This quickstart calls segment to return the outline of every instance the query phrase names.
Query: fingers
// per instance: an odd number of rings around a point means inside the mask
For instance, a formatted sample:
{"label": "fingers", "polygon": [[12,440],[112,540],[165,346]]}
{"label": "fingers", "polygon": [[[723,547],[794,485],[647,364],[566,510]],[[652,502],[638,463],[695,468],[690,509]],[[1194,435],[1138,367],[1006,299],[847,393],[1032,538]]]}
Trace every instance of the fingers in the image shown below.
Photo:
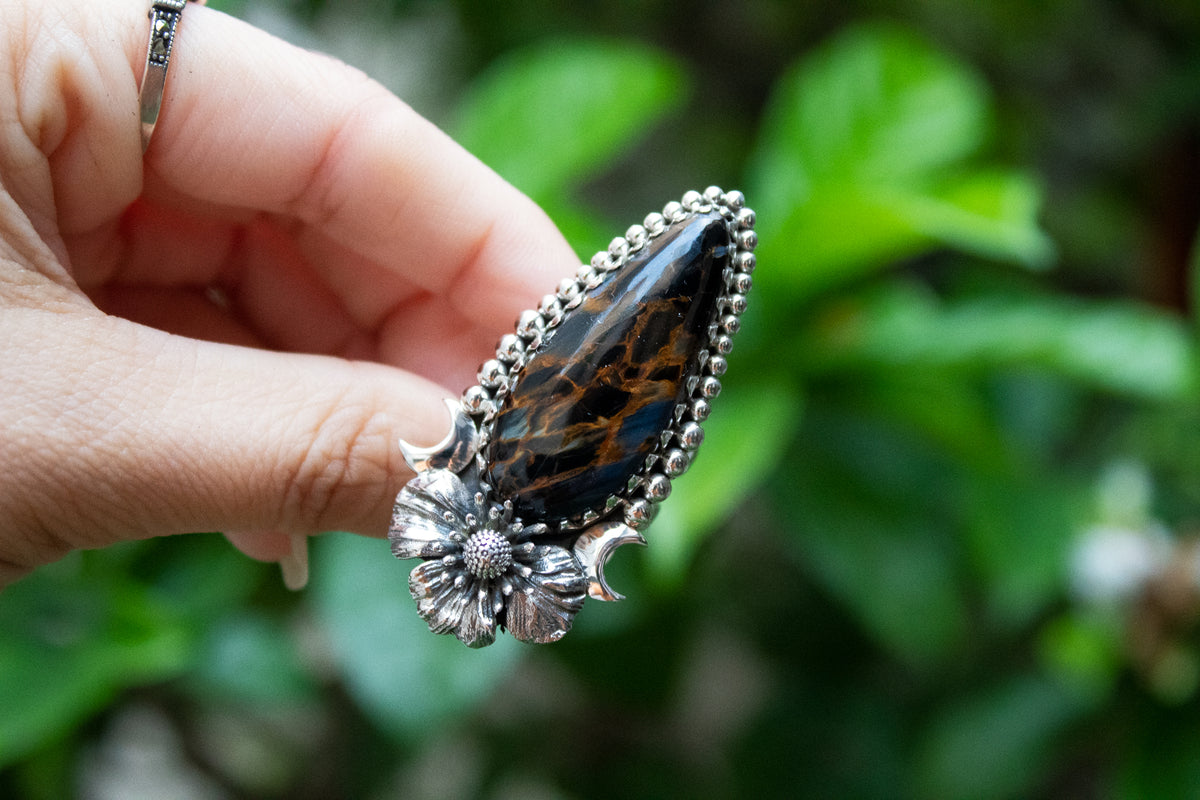
{"label": "fingers", "polygon": [[228,530],[223,533],[227,540],[239,550],[253,559],[266,562],[277,562],[286,557],[292,552],[292,537],[281,531],[259,531],[253,532]]}
{"label": "fingers", "polygon": [[283,580],[286,587],[294,591],[304,588],[308,580],[308,537],[301,534],[286,534],[275,530],[255,533],[237,532],[226,532],[226,537],[232,544],[244,553],[258,560],[279,563]]}
{"label": "fingers", "polygon": [[[145,0],[47,1],[41,4],[0,4],[0,38],[23,70],[0,79],[0,114],[19,123],[0,130],[0,177],[41,241],[100,297],[114,273],[147,277],[140,288],[113,287],[104,307],[153,323],[231,342],[285,340],[297,349],[366,353],[395,363],[418,364],[427,375],[458,375],[434,362],[476,365],[496,339],[480,337],[484,328],[502,329],[578,263],[540,210],[397,99],[345,65],[301,51],[208,8],[187,7],[174,45],[162,116],[144,162],[140,151],[136,97],[148,36]],[[392,500],[408,476],[395,440],[432,441],[446,428],[439,387],[393,368],[323,357],[281,354],[173,336],[75,304],[55,314],[35,286],[0,314],[5,357],[0,370],[0,463],[21,465],[0,482],[0,578],[73,549],[168,533],[225,530],[306,534],[335,529],[377,534],[384,531]],[[202,291],[234,261],[240,265],[239,299],[259,311],[253,328],[228,323]],[[122,229],[123,214],[140,194],[147,207],[167,210],[179,224]],[[278,250],[250,248],[245,231],[265,226],[286,240]],[[325,309],[306,326],[296,326],[296,307]],[[367,333],[370,349],[353,337]]]}
{"label": "fingers", "polygon": [[292,533],[288,537],[290,544],[290,550],[279,562],[281,569],[282,577],[285,587],[293,591],[299,591],[306,586],[309,577],[308,536]]}
{"label": "fingers", "polygon": [[171,103],[150,153],[150,168],[175,190],[219,204],[250,206],[298,218],[331,239],[377,264],[392,265],[425,290],[452,298],[461,313],[498,316],[496,323],[511,324],[515,311],[543,293],[578,263],[558,232],[537,207],[382,87],[343,65],[287,45],[219,13],[198,9],[176,44],[190,59],[172,86]]}
{"label": "fingers", "polygon": [[[427,292],[447,295],[462,314],[506,327],[518,312],[578,265],[573,252],[538,208],[402,102],[362,74],[326,57],[300,50],[213,9],[190,6],[184,11],[173,48],[162,113],[145,161],[144,190],[148,198],[178,204],[182,211],[213,206],[248,209],[293,218],[362,258],[401,272]],[[53,158],[70,169],[53,168],[64,235],[81,238],[111,223],[118,210],[132,199],[129,170],[90,166],[87,159],[111,144],[106,164],[117,158],[141,170],[136,119],[136,83],[144,66],[147,30],[144,0],[109,0],[89,7],[89,13],[107,14],[108,40],[122,43],[122,80],[75,80],[71,91],[93,92],[82,99],[96,117],[80,122],[88,130],[65,139]],[[112,71],[114,62],[97,55],[92,66]]]}
{"label": "fingers", "polygon": [[[18,388],[0,394],[0,463],[21,464],[0,485],[0,564],[32,566],[52,560],[68,550],[163,534],[206,531],[281,531],[302,535],[338,529],[378,535],[385,531],[392,500],[409,475],[395,444],[400,437],[423,440],[420,431],[441,431],[447,425],[438,387],[384,366],[313,356],[283,354],[185,339],[98,314],[53,314],[10,307],[0,319],[0,337],[12,344],[2,368],[5,385]],[[279,557],[267,547],[259,555]]]}

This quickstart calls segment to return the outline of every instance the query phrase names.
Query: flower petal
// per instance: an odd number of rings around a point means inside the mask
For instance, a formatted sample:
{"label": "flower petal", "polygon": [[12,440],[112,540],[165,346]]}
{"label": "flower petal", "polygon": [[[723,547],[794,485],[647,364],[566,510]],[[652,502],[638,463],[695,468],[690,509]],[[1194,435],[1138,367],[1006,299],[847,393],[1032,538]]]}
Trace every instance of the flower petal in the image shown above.
{"label": "flower petal", "polygon": [[496,601],[500,591],[495,587],[476,583],[469,603],[464,611],[461,622],[454,633],[460,641],[473,648],[479,648],[492,644],[496,639],[497,615]]}
{"label": "flower petal", "polygon": [[523,526],[519,534],[511,537],[514,542],[524,542],[535,538],[547,532],[549,527],[544,523],[537,523],[527,526]]}
{"label": "flower petal", "polygon": [[505,621],[505,625],[515,637],[524,641],[545,643],[559,640],[570,630],[574,616],[582,607],[586,597],[587,581],[573,556],[563,548],[555,546],[541,546],[520,560],[533,571],[529,576],[515,579],[516,589],[508,599]]}
{"label": "flower petal", "polygon": [[459,588],[454,585],[455,578],[462,573],[460,569],[446,566],[440,559],[421,563],[410,572],[409,584],[410,592],[417,604],[419,613],[427,622],[432,632],[442,634],[456,631],[463,619],[472,598],[471,583]]}
{"label": "flower petal", "polygon": [[586,595],[587,581],[581,567],[570,551],[558,546],[542,545],[534,548],[530,553],[521,555],[520,561],[534,571],[529,580],[536,582],[544,589],[567,597],[579,591]]}
{"label": "flower petal", "polygon": [[407,484],[398,495],[394,506],[389,533],[392,551],[397,558],[439,558],[454,548],[449,537],[465,528],[465,516],[475,509],[474,492],[455,474],[446,470],[429,470],[418,475]]}

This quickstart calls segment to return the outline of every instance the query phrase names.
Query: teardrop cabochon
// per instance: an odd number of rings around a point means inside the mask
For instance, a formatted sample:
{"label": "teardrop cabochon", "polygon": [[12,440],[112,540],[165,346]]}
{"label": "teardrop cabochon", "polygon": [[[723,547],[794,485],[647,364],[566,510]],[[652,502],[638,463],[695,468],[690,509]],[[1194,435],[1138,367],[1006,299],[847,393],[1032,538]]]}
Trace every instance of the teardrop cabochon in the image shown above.
{"label": "teardrop cabochon", "polygon": [[754,266],[754,217],[738,193],[711,188],[702,195],[692,191],[628,231],[543,301],[537,312],[523,313],[515,334],[502,338],[496,357],[481,368],[480,384],[464,393],[464,410],[480,418],[482,475],[497,501],[511,501],[516,516],[527,523],[544,522],[557,529],[575,529],[611,514],[640,529],[653,517],[654,505],[669,495],[671,479],[685,472],[704,434],[699,425],[707,416],[737,330]]}

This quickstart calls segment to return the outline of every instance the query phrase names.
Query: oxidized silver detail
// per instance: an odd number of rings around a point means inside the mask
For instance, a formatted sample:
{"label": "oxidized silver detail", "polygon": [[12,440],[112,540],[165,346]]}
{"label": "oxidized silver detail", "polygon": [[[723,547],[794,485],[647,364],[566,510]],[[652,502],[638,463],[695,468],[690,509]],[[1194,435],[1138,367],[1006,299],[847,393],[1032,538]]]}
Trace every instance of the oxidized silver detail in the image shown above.
{"label": "oxidized silver detail", "polygon": [[503,574],[513,562],[513,549],[507,539],[496,531],[482,530],[471,535],[464,547],[464,561],[469,572],[478,578],[496,578]]}
{"label": "oxidized silver detail", "polygon": [[412,445],[401,439],[399,444],[403,457],[410,468],[419,473],[432,469],[445,469],[456,473],[462,471],[475,457],[478,447],[478,430],[472,419],[465,413],[460,404],[453,400],[448,399],[444,401],[452,417],[451,430],[443,440],[433,446],[424,448]]}
{"label": "oxidized silver detail", "polygon": [[452,633],[470,647],[482,647],[494,642],[498,627],[505,627],[520,640],[539,643],[556,641],[568,632],[576,612],[582,607],[588,586],[582,569],[572,553],[560,546],[532,541],[547,530],[543,523],[526,527],[512,518],[511,507],[490,506],[473,469],[462,478],[447,469],[430,469],[410,481],[397,498],[389,534],[392,552],[397,558],[425,558],[410,574],[409,586],[420,613],[434,633]]}
{"label": "oxidized silver detail", "polygon": [[582,566],[588,581],[588,595],[599,600],[614,601],[625,599],[624,596],[611,589],[604,576],[604,566],[618,546],[629,544],[645,545],[646,541],[640,532],[620,522],[610,522],[596,525],[589,528],[577,539],[573,549],[576,558]]}
{"label": "oxidized silver detail", "polygon": [[[646,544],[641,532],[654,520],[658,504],[671,495],[672,481],[688,470],[705,436],[701,424],[708,416],[724,375],[756,264],[755,216],[740,193],[709,186],[703,193],[691,191],[626,230],[541,301],[537,309],[521,313],[514,332],[501,338],[494,357],[480,366],[479,383],[466,389],[459,401],[447,400],[453,418],[450,433],[438,444],[424,448],[401,441],[402,454],[417,475],[398,495],[388,536],[396,557],[425,559],[411,573],[409,585],[421,615],[434,633],[452,633],[473,648],[490,644],[501,626],[524,641],[549,642],[565,636],[587,595],[602,600],[623,599],[604,580],[604,564],[622,544]],[[688,390],[656,447],[620,493],[609,496],[600,509],[591,509],[573,519],[540,521],[527,526],[513,515],[512,503],[494,494],[480,476],[487,471],[482,452],[490,437],[497,410],[551,330],[580,305],[589,290],[601,284],[671,226],[693,215],[717,211],[727,224],[732,252],[707,337],[685,382]]]}
{"label": "oxidized silver detail", "polygon": [[178,24],[187,2],[196,2],[203,5],[206,0],[155,0],[148,13],[150,20],[150,34],[147,49],[147,58],[139,91],[140,123],[142,150],[146,151],[160,115],[167,73]]}

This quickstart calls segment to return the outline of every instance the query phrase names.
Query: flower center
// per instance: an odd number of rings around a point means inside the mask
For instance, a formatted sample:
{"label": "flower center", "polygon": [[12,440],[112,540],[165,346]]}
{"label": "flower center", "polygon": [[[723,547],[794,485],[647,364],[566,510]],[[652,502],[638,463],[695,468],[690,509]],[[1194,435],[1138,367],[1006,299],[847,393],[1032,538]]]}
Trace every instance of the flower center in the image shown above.
{"label": "flower center", "polygon": [[463,555],[467,569],[474,576],[487,579],[499,577],[513,563],[513,553],[511,545],[505,537],[497,532],[489,530],[481,530],[472,535],[465,545]]}

